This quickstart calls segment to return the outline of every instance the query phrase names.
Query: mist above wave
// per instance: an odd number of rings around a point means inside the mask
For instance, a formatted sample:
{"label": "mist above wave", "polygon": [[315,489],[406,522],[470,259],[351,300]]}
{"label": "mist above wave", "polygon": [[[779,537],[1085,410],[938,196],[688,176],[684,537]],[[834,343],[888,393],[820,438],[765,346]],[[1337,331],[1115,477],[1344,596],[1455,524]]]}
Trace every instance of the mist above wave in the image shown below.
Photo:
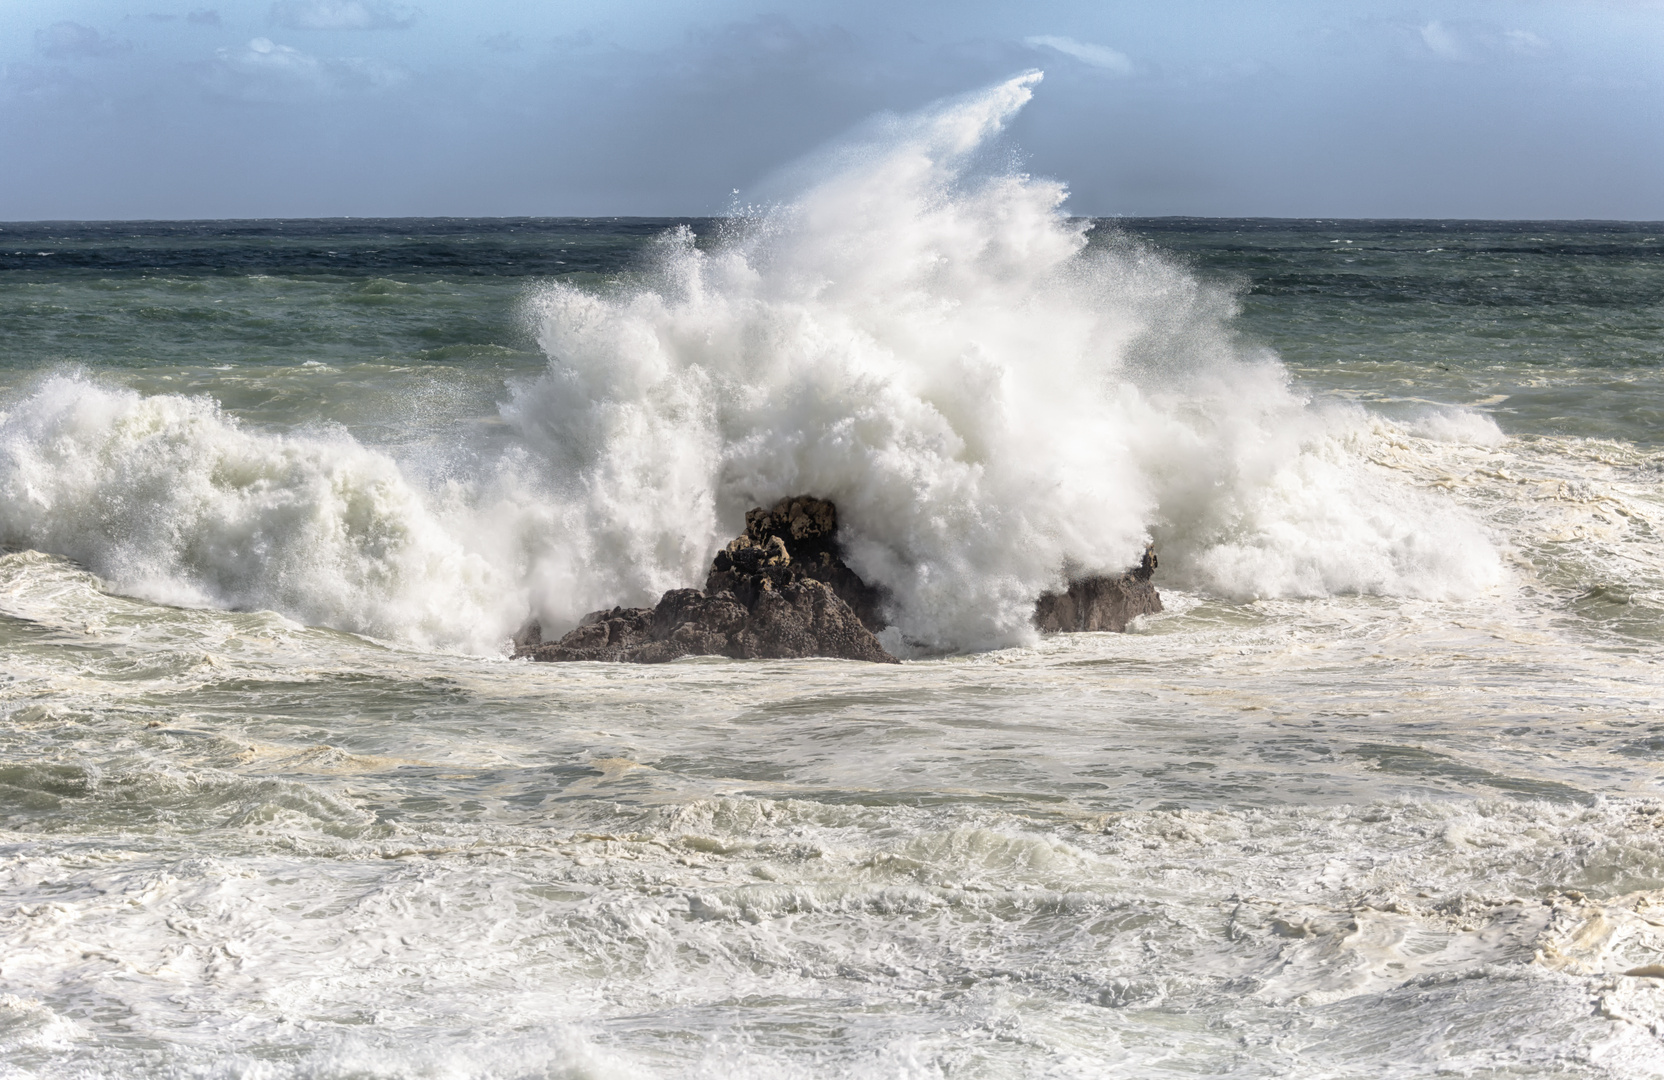
{"label": "mist above wave", "polygon": [[[1371,594],[1466,596],[1499,580],[1500,562],[1483,532],[1453,506],[1368,464],[1379,421],[1358,409],[1309,405],[1273,357],[1243,344],[1232,329],[1236,298],[1151,249],[1065,214],[1063,185],[986,164],[991,142],[1034,92],[1035,72],[905,117],[887,117],[796,169],[794,196],[736,219],[706,247],[684,228],[662,237],[645,272],[601,291],[550,283],[528,301],[527,314],[550,361],[543,375],[513,387],[501,410],[515,437],[461,474],[400,460],[339,430],[272,434],[245,428],[205,398],[139,395],[72,374],[47,377],[0,418],[0,543],[70,555],[126,591],[173,603],[271,608],[308,622],[421,643],[490,651],[530,612],[554,629],[599,606],[652,602],[665,589],[700,583],[713,550],[739,531],[746,508],[805,491],[837,502],[850,565],[891,591],[897,634],[923,649],[969,649],[1028,641],[1034,597],[1079,572],[1119,572],[1157,541],[1166,581],[1235,597]],[[1462,438],[1463,424],[1443,423],[1440,438]]]}
{"label": "mist above wave", "polygon": [[[565,481],[599,560],[635,598],[698,579],[711,548],[735,531],[745,508],[804,490],[836,501],[852,567],[893,592],[893,618],[907,640],[935,648],[981,647],[1023,640],[1035,596],[1074,573],[1122,571],[1153,538],[1178,580],[1237,596],[1316,595],[1347,590],[1439,596],[1472,592],[1496,581],[1499,564],[1483,534],[1453,510],[1368,473],[1359,451],[1370,430],[1363,413],[1311,409],[1272,358],[1244,348],[1231,330],[1235,299],[1154,252],[1120,238],[1089,245],[1090,222],[1067,217],[1061,184],[1008,171],[978,174],[979,151],[1030,98],[1037,72],[915,114],[871,125],[858,140],[822,154],[796,197],[750,215],[708,250],[685,229],[664,237],[648,280],[604,295],[554,283],[531,304],[549,373],[516,391],[504,414]],[[559,617],[561,597],[544,596],[545,612]]]}

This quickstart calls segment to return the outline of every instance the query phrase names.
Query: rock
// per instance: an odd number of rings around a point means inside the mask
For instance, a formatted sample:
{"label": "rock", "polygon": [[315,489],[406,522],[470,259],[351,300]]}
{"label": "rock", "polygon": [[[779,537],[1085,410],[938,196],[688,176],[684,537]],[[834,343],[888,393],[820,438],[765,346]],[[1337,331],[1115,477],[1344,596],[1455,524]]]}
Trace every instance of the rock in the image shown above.
{"label": "rock", "polygon": [[746,514],[746,532],[717,554],[704,588],[707,593],[731,591],[748,606],[754,601],[754,590],[766,579],[779,589],[788,581],[810,578],[824,583],[851,608],[868,630],[876,633],[888,625],[882,614],[883,592],[867,584],[842,561],[835,537],[837,524],[835,504],[805,495],[781,500],[771,509],[754,508]]}
{"label": "rock", "polygon": [[881,592],[863,581],[842,562],[836,542],[836,510],[829,501],[801,496],[747,512],[746,532],[716,555],[704,589],[669,590],[654,608],[615,608],[586,615],[577,628],[555,643],[543,642],[540,625],[533,621],[515,637],[515,656],[541,661],[593,660],[656,663],[691,655],[717,655],[735,658],[794,658],[814,656],[896,663],[873,634],[883,626]]}
{"label": "rock", "polygon": [[515,657],[527,656],[545,661],[590,659],[597,660],[621,660],[650,641],[650,627],[654,608],[614,608],[609,611],[593,612],[583,617],[578,627],[557,642],[543,642],[540,623],[532,621],[515,638]]}
{"label": "rock", "polygon": [[1158,563],[1153,547],[1147,549],[1139,568],[1117,576],[1091,576],[1071,581],[1065,593],[1044,593],[1036,604],[1034,625],[1043,632],[1125,631],[1127,624],[1138,615],[1157,613],[1163,610],[1159,594],[1151,580]]}
{"label": "rock", "polygon": [[[614,608],[587,614],[576,628],[556,642],[543,641],[540,624],[531,621],[514,639],[514,655],[540,661],[664,662],[691,655],[778,659],[814,656],[896,663],[873,635],[885,627],[883,591],[866,583],[843,562],[837,540],[837,512],[832,502],[800,495],[746,513],[746,530],[715,556],[703,590],[687,588],[667,591],[654,608]],[[1041,631],[1124,631],[1132,617],[1163,610],[1151,578],[1158,562],[1149,548],[1139,568],[1118,576],[1093,576],[1072,581],[1064,594],[1044,593],[1036,604],[1034,623]]]}

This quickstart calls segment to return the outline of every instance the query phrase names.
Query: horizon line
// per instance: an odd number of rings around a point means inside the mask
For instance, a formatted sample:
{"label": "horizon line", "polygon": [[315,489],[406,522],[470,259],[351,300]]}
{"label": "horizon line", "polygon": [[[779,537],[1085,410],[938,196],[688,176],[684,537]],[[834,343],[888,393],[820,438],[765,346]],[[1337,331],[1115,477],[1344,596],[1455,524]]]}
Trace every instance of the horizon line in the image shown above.
{"label": "horizon line", "polygon": [[[224,217],[54,218],[0,220],[0,231],[9,227],[67,225],[165,225],[231,223],[454,221],[500,222],[523,221],[596,221],[675,222],[742,220],[748,215],[726,214],[636,214],[462,215],[438,214],[430,215],[347,215]],[[1638,218],[1561,217],[1369,216],[1324,215],[1308,216],[1115,213],[1117,214],[1066,214],[1067,221],[1207,221],[1327,223],[1352,222],[1382,223],[1399,222],[1431,223],[1664,225],[1664,219]]]}

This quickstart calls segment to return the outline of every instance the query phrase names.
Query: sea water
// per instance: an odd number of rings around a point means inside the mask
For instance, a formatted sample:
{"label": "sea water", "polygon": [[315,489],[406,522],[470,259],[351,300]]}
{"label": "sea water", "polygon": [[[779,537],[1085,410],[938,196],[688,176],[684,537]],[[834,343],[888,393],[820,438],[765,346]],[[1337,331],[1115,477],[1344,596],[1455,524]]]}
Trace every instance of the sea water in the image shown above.
{"label": "sea water", "polygon": [[[1030,77],[869,126],[787,174],[779,199],[712,220],[440,220],[4,225],[0,242],[0,1077],[1102,1077],[1648,1076],[1664,1073],[1664,545],[1664,224],[1072,219],[1060,184],[1012,170],[998,132],[1034,89]],[[800,492],[836,499],[850,564],[889,590],[895,667],[831,661],[536,665],[506,659],[509,635],[532,615],[559,630],[589,610],[692,584],[750,507]],[[1074,574],[1125,568],[1155,542],[1166,611],[1121,634],[1037,637],[1026,622],[1033,596]]]}

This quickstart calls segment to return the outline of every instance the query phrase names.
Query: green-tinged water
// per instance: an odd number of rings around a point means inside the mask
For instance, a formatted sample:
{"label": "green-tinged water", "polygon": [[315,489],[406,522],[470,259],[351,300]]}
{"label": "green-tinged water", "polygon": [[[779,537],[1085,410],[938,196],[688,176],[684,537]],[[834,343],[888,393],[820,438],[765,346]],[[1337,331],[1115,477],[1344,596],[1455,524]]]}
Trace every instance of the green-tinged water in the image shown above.
{"label": "green-tinged water", "polygon": [[1202,222],[1182,219],[1129,224],[1130,230],[1215,272],[1236,276],[1248,286],[1240,325],[1248,335],[1271,346],[1300,378],[1320,390],[1389,409],[1432,401],[1481,407],[1509,434],[1618,439],[1653,448],[1664,428],[1664,224],[1580,222]]}
{"label": "green-tinged water", "polygon": [[[1174,1077],[1649,1076],[1664,1073],[1664,694],[1664,448],[1664,226],[1577,223],[1104,221],[1078,254],[1067,221],[991,210],[974,190],[868,221],[773,217],[747,230],[706,221],[397,221],[0,225],[0,1077]],[[691,583],[749,502],[802,490],[837,498],[853,565],[892,589],[900,665],[688,659],[667,665],[533,665],[504,658],[513,629]],[[1064,567],[1120,558],[1155,539],[1167,611],[1122,635],[1033,636],[1020,606]],[[1023,182],[992,204],[1050,206]]]}
{"label": "green-tinged water", "polygon": [[[0,225],[0,305],[8,341],[0,357],[12,383],[55,365],[87,365],[145,390],[213,394],[241,416],[292,424],[298,418],[352,422],[364,396],[327,385],[309,400],[299,386],[271,385],[298,366],[338,365],[362,384],[397,376],[493,386],[544,364],[518,302],[535,283],[557,277],[596,285],[638,267],[655,238],[678,222],[666,219],[420,219],[391,221]],[[1476,404],[1511,434],[1614,438],[1654,446],[1664,400],[1664,223],[1319,221],[1158,219],[1103,221],[1095,236],[1132,235],[1243,291],[1238,328],[1250,342],[1270,347],[1297,377],[1317,390],[1379,405]],[[240,394],[258,372],[266,383]],[[716,223],[694,221],[709,236]]]}

